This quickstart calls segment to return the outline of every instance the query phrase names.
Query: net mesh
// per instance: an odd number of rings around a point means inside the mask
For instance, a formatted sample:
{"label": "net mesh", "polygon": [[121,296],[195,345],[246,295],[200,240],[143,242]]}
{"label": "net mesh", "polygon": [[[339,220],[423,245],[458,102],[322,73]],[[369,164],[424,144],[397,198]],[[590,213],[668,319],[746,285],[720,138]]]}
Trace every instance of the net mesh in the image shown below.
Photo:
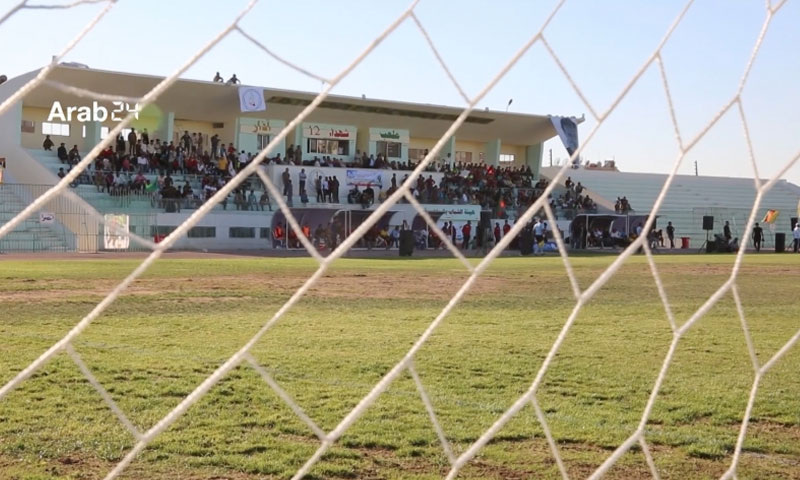
{"label": "net mesh", "polygon": [[[421,379],[414,367],[414,357],[452,310],[464,298],[478,278],[541,208],[553,225],[556,218],[545,199],[564,175],[571,162],[565,162],[542,196],[524,212],[513,227],[475,267],[470,263],[410,194],[411,181],[434,159],[474,108],[536,42],[542,44],[596,122],[583,145],[587,144],[647,70],[657,68],[660,75],[679,151],[643,230],[649,231],[684,158],[727,112],[733,110],[741,122],[755,179],[757,194],[744,231],[751,230],[763,196],[800,158],[800,152],[788,159],[780,170],[767,181],[760,180],[740,95],[772,21],[786,2],[766,2],[763,25],[745,66],[736,92],[693,138],[685,138],[681,135],[661,54],[672,34],[687,15],[693,2],[688,1],[649,57],[624,86],[605,111],[599,111],[590,102],[546,38],[545,30],[567,0],[560,1],[536,31],[477,95],[468,97],[442,58],[415,12],[416,0],[336,76],[329,78],[310,72],[277,55],[243,30],[239,23],[258,1],[252,0],[234,21],[143,97],[130,99],[145,107],[156,99],[199,59],[232,32],[238,32],[266,54],[301,73],[324,83],[323,91],[237,175],[158,245],[132,234],[133,240],[153,250],[143,261],[62,338],[0,389],[0,400],[58,354],[65,351],[136,441],[135,445],[104,478],[113,480],[160,434],[168,428],[234,368],[248,363],[321,441],[318,448],[292,478],[302,478],[400,375],[408,373],[414,382],[451,467],[446,479],[453,478],[522,408],[532,405],[562,477],[568,478],[567,471],[544,414],[537,400],[537,390],[583,307],[612,278],[631,255],[643,249],[672,331],[672,339],[636,429],[589,477],[600,478],[632,447],[639,445],[654,479],[660,477],[645,437],[645,428],[678,346],[687,331],[728,293],[733,296],[753,368],[752,385],[731,462],[721,478],[735,477],[759,384],[763,377],[800,339],[800,329],[765,362],[758,361],[736,283],[747,245],[742,241],[729,277],[682,325],[677,322],[645,236],[639,237],[615,259],[589,287],[581,291],[567,253],[567,249],[557,229],[553,231],[576,302],[529,387],[461,455],[456,455],[447,439]],[[294,293],[255,335],[167,414],[145,432],[138,431],[89,369],[73,346],[73,341],[170,247],[252,173],[259,175],[305,248],[318,264],[318,268]],[[462,263],[470,275],[407,352],[330,432],[323,431],[249,353],[253,347],[306,293],[324,274],[389,208],[405,197]],[[333,88],[354,69],[382,42],[407,20],[414,23],[458,92],[467,102],[467,106],[406,181],[328,256],[323,257],[301,232],[300,226],[270,178],[258,167],[271,150],[327,97]],[[65,48],[35,77],[0,105],[0,115],[43,82],[63,91],[84,97],[103,98],[102,94],[47,80],[50,73],[62,58],[92,30],[115,5],[117,0],[81,0],[68,4],[34,5],[23,0],[0,18],[0,24],[24,9],[62,9],[90,3],[105,4],[101,10]],[[59,182],[0,229],[0,239],[49,200],[68,193],[68,186],[118,134],[133,121],[130,113]],[[573,154],[573,159],[582,153],[583,146]]]}

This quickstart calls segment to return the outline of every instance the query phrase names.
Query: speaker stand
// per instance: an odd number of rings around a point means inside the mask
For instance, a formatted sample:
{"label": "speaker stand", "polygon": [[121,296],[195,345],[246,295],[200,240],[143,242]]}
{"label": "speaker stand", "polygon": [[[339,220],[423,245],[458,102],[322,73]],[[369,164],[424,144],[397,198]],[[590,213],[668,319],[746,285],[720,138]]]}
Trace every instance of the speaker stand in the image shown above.
{"label": "speaker stand", "polygon": [[709,234],[710,230],[706,230],[706,239],[701,246],[697,252],[698,253],[702,253],[705,251],[709,241]]}

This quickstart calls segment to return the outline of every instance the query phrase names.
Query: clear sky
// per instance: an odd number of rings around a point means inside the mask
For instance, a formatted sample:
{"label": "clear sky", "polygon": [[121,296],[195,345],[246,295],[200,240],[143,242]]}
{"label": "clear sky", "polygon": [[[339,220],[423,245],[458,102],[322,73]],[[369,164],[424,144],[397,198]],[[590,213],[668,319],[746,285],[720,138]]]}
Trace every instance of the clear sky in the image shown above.
{"label": "clear sky", "polygon": [[[544,34],[595,109],[602,113],[652,52],[686,2],[682,1],[567,0]],[[697,0],[662,52],[681,133],[688,140],[733,96],[766,16],[764,0]],[[249,0],[119,0],[108,15],[66,58],[96,68],[165,76],[169,74],[233,20]],[[277,53],[311,71],[330,78],[349,63],[367,44],[411,4],[409,0],[262,0],[241,23],[244,30]],[[415,11],[468,96],[475,95],[537,30],[557,2],[553,0],[421,0]],[[772,175],[800,149],[800,53],[800,1],[789,0],[773,20],[742,97],[761,177]],[[587,146],[583,157],[594,162],[614,158],[622,171],[669,172],[678,151],[659,72],[653,64]],[[458,106],[464,104],[433,55],[413,21],[406,21],[333,91],[339,94]],[[596,123],[541,44],[536,44],[477,107],[503,110],[512,98],[511,111],[539,114],[583,115],[588,119],[579,129],[583,141]],[[45,65],[106,4],[92,4],[65,10],[22,10],[0,26],[0,71],[10,78]],[[235,31],[186,73],[187,78],[210,80],[217,70],[226,78],[235,72],[245,84],[319,92],[321,84],[271,59]],[[695,160],[702,175],[753,176],[737,109],[728,113],[685,159],[679,173],[693,174]],[[551,149],[556,162],[567,155],[559,140],[545,144],[545,158]],[[800,184],[800,167],[795,166],[785,178]],[[19,1],[0,0],[0,16]],[[66,4],[73,0],[44,0],[50,4]]]}

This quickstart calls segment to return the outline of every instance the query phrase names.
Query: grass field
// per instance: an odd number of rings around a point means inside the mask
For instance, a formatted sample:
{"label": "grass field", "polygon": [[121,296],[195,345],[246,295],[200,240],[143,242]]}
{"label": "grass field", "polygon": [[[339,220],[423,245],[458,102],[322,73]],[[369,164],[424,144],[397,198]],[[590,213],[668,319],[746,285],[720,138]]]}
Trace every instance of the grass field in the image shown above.
{"label": "grass field", "polygon": [[[309,259],[162,259],[79,338],[74,347],[139,430],[147,430],[248,339],[315,269]],[[407,350],[468,276],[458,261],[438,259],[341,260],[256,346],[252,354],[323,429],[331,430]],[[503,258],[495,262],[419,353],[415,364],[453,449],[461,453],[529,386],[575,303],[560,258]],[[635,257],[584,307],[547,375],[538,397],[571,477],[586,477],[634,431],[671,340],[671,329],[644,257]],[[121,478],[164,479],[224,479],[288,478],[310,457],[320,442],[249,366],[238,367],[138,457]],[[728,467],[754,374],[733,299],[729,294],[682,339],[647,427],[647,438],[662,478],[717,478]],[[102,478],[135,442],[64,353],[0,402],[0,479]],[[0,385],[5,383],[62,336],[139,262],[135,260],[46,260],[0,262]],[[400,377],[320,462],[309,478],[441,478],[449,466],[411,377]],[[797,346],[775,365],[760,385],[738,478],[800,478],[800,350]],[[747,255],[738,282],[758,358],[765,362],[799,329],[800,255]],[[459,478],[561,478],[531,407],[522,410],[462,472]],[[734,256],[663,256],[656,258],[675,317],[684,322],[728,277]],[[608,473],[607,478],[648,478],[650,473],[641,450],[633,449]],[[609,257],[572,258],[581,287],[586,288],[613,259]]]}

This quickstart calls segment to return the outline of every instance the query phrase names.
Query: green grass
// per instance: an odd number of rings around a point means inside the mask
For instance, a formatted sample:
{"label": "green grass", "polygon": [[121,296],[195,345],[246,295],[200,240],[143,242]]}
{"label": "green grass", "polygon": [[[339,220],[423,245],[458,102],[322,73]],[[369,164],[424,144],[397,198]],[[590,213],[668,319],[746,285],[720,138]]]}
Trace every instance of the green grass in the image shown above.
{"label": "green grass", "polygon": [[[73,345],[136,428],[146,431],[242,345],[263,325],[315,269],[311,259],[162,259],[83,333]],[[462,265],[453,259],[345,260],[337,264],[252,350],[256,358],[319,426],[329,432],[403,355],[468,277]],[[415,364],[453,449],[460,454],[530,386],[576,302],[559,258],[501,258],[490,267],[417,355]],[[635,430],[672,338],[667,316],[644,257],[633,257],[582,309],[546,376],[537,396],[571,476],[584,478]],[[733,297],[729,293],[681,339],[648,423],[646,436],[662,478],[716,478],[728,468],[754,374]],[[313,454],[320,442],[249,366],[242,365],[226,377],[134,461],[121,478],[288,478]],[[102,478],[135,442],[64,352],[0,402],[0,479]],[[61,337],[139,263],[133,260],[4,261],[0,263],[0,385],[6,382]],[[404,373],[312,470],[311,478],[441,478],[449,466],[412,379]],[[800,478],[800,347],[795,348],[773,367],[760,384],[738,478]],[[737,283],[759,361],[764,363],[799,329],[796,301],[800,276],[800,256],[747,255]],[[459,478],[561,478],[532,408],[526,406],[463,471]],[[733,256],[663,256],[656,258],[675,319],[681,325],[730,275]],[[639,447],[626,454],[609,473],[608,478],[644,478],[650,474]],[[614,258],[571,258],[582,289],[587,288]]]}

